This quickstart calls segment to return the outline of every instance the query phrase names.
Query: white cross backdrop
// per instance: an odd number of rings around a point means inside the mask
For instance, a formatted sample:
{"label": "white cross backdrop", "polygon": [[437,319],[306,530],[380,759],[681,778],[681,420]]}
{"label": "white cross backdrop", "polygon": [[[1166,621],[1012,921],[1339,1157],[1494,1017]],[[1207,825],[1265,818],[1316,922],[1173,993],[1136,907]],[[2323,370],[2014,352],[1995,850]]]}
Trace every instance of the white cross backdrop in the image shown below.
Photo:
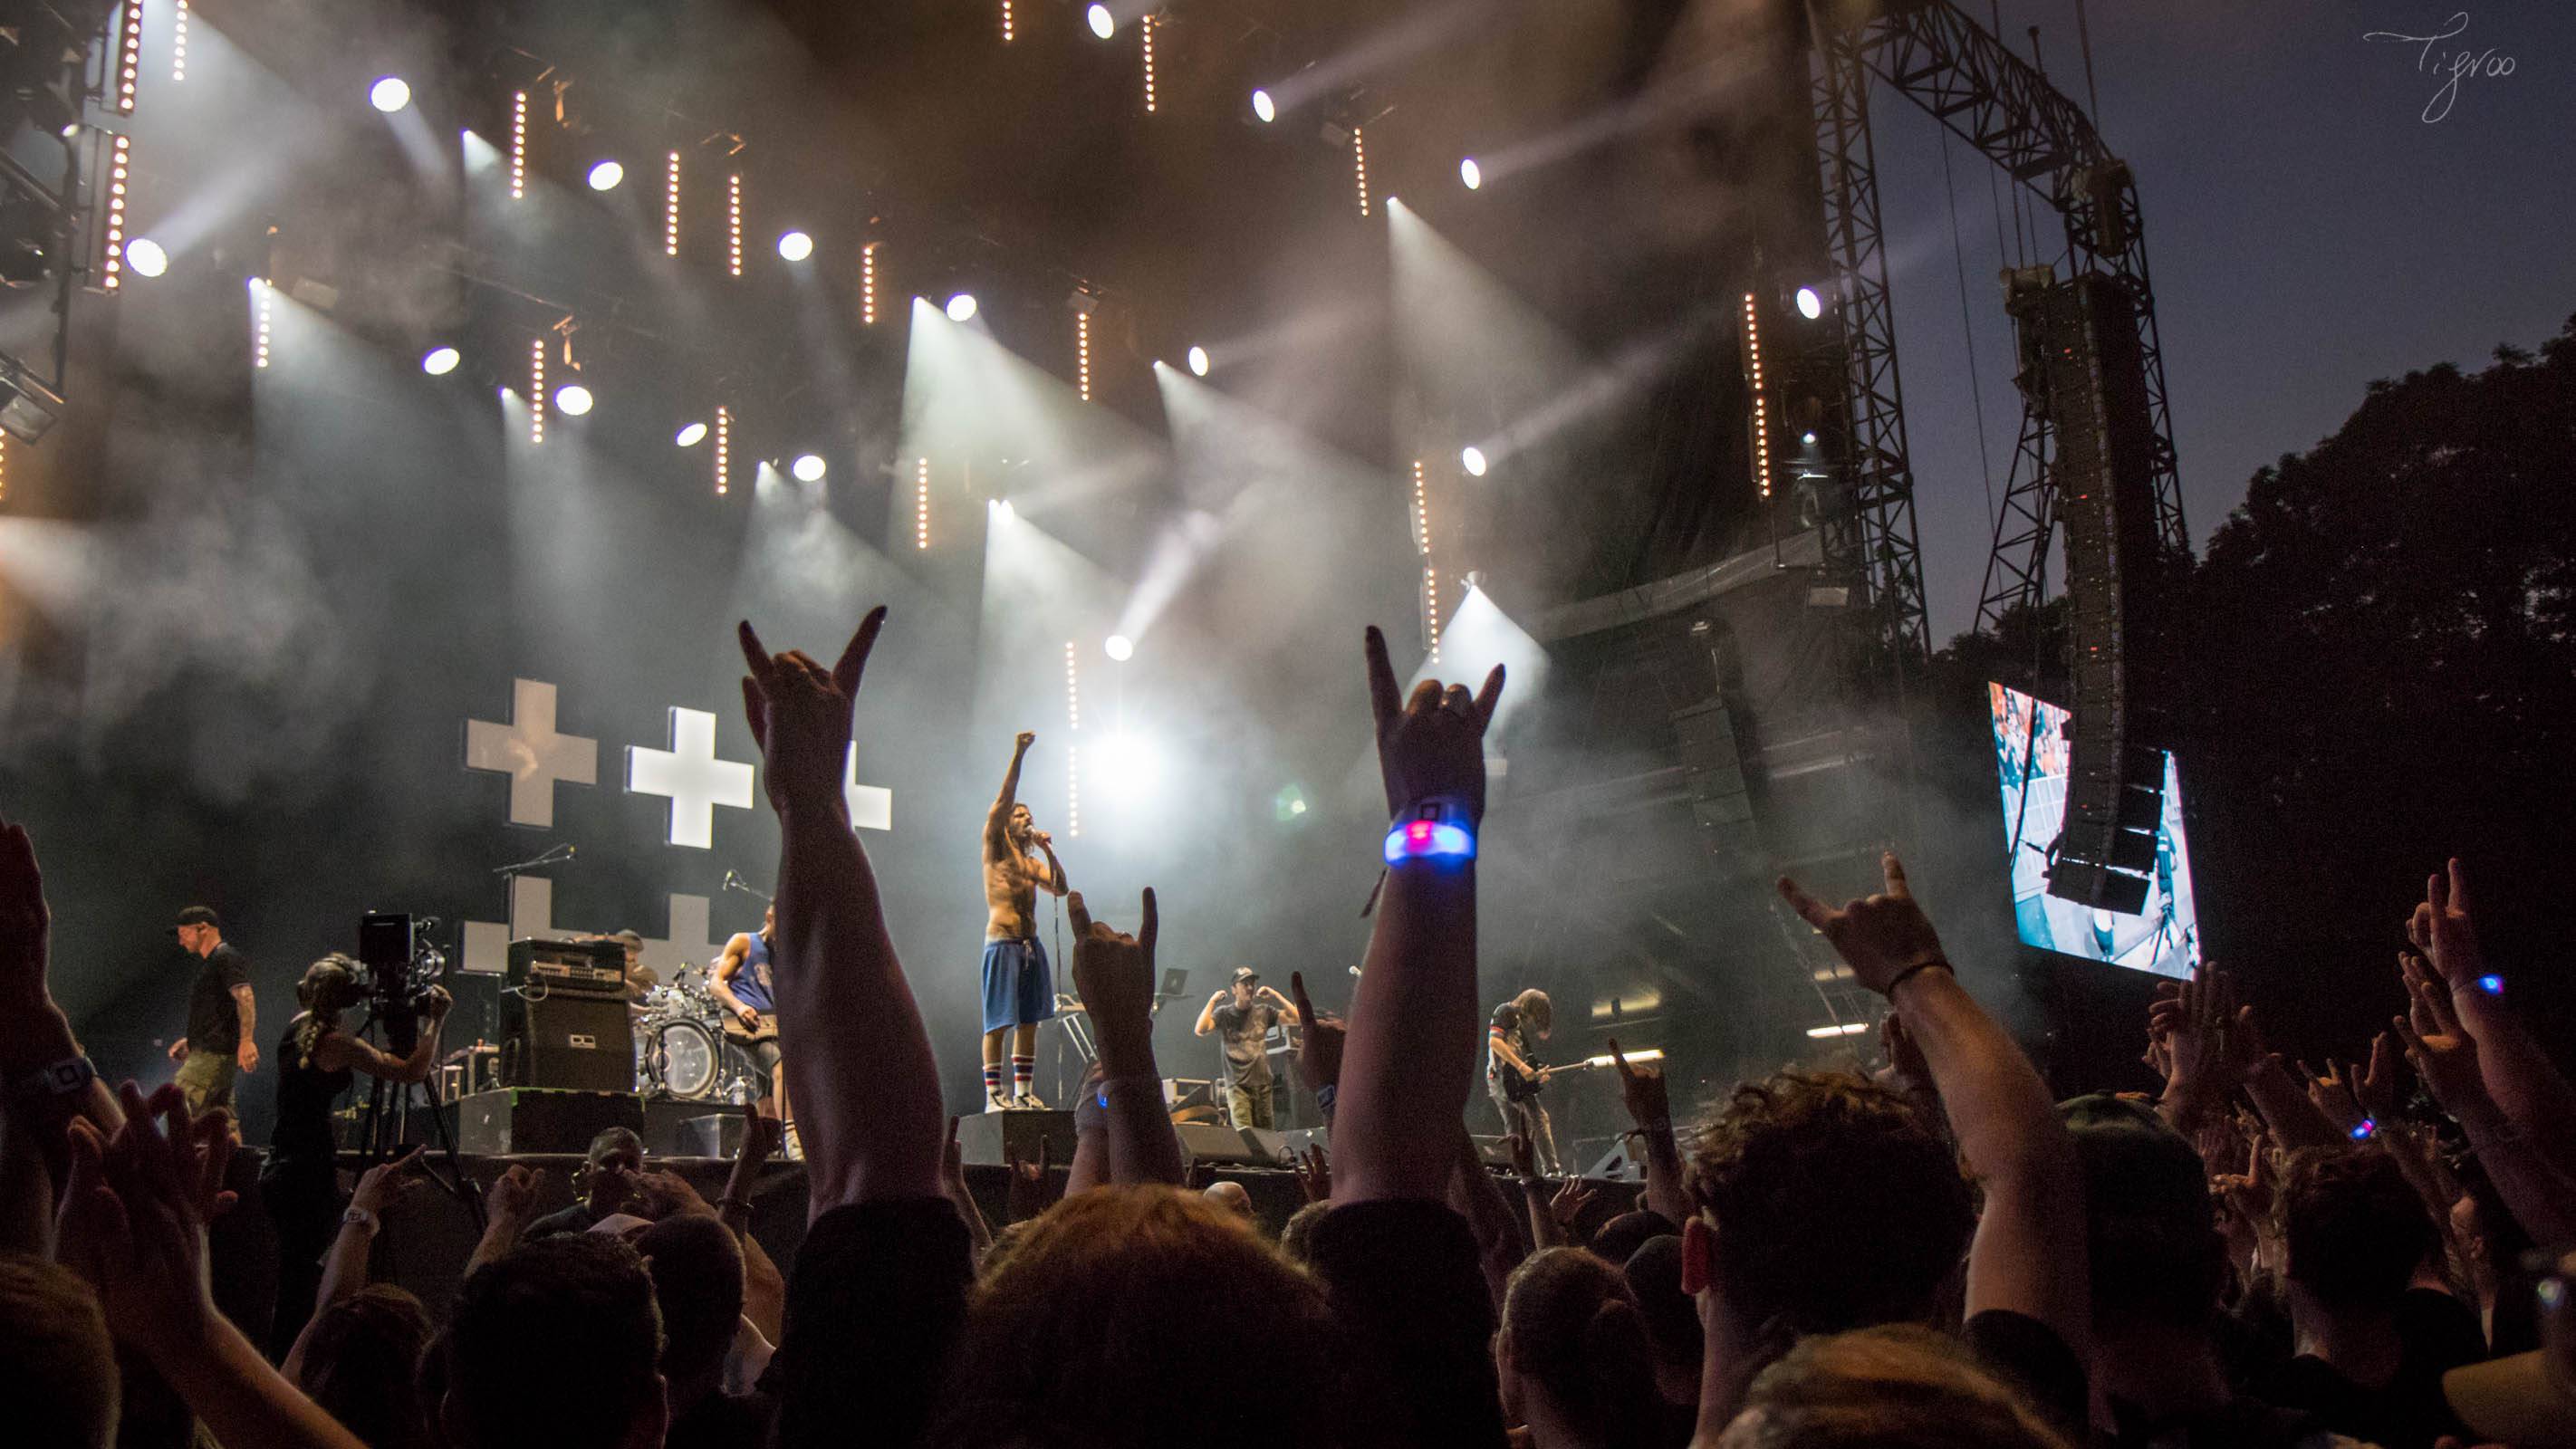
{"label": "white cross backdrop", "polygon": [[509,919],[506,924],[468,920],[463,926],[461,970],[499,975],[505,971],[508,945],[513,940],[551,935],[552,880],[534,875],[516,875],[509,879]]}
{"label": "white cross backdrop", "polygon": [[682,966],[709,966],[722,945],[710,937],[710,899],[704,896],[676,893],[668,895],[669,937],[663,938],[646,937],[640,963],[654,971],[661,984],[671,984]]}
{"label": "white cross backdrop", "polygon": [[670,798],[668,844],[704,849],[712,848],[714,808],[719,805],[748,810],[753,804],[754,766],[718,757],[715,752],[716,715],[675,706],[669,710],[671,749],[667,751],[638,746],[628,747],[628,791]]}
{"label": "white cross backdrop", "polygon": [[856,746],[854,741],[849,750],[845,765],[844,796],[854,828],[890,831],[892,827],[892,792],[889,788],[859,784],[857,775]]}
{"label": "white cross backdrop", "polygon": [[556,728],[558,694],[556,685],[525,679],[514,679],[511,721],[508,725],[469,719],[466,726],[466,764],[469,769],[501,772],[511,776],[508,817],[511,824],[550,828],[554,822],[554,786],[559,782],[595,786],[598,747],[595,739],[559,734]]}

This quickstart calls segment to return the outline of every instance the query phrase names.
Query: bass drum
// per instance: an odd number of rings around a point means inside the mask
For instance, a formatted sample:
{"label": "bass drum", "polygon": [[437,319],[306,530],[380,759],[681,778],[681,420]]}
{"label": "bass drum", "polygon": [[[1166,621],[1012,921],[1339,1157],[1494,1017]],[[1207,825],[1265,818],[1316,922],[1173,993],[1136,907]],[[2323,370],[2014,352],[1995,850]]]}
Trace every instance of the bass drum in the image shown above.
{"label": "bass drum", "polygon": [[713,1097],[719,1085],[721,1050],[716,1035],[706,1027],[692,1021],[668,1021],[652,1031],[651,1068],[660,1091],[671,1097],[694,1101]]}

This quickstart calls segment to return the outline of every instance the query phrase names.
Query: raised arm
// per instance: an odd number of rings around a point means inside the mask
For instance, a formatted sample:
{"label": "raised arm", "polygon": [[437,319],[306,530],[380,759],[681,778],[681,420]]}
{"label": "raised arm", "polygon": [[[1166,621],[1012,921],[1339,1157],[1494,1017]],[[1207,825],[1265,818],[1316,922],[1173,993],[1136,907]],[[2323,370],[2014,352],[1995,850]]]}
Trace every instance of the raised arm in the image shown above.
{"label": "raised arm", "polygon": [[1816,901],[1785,876],[1778,882],[1783,897],[1834,946],[1861,984],[1889,997],[1921,1052],[1950,1117],[1958,1147],[1982,1185],[1985,1201],[1967,1263],[1966,1308],[1970,1314],[1995,1308],[2017,1312],[2046,1324],[2080,1357],[2088,1352],[2090,1313],[2084,1184],[2074,1146],[2041,1077],[2013,1039],[1965,990],[1945,957],[1932,924],[1911,897],[1901,862],[1891,853],[1883,856],[1884,891],[1835,910]]}
{"label": "raised arm", "polygon": [[64,1013],[51,996],[48,979],[50,918],[33,844],[23,827],[0,820],[0,1080],[9,1084],[4,1140],[0,1140],[0,1216],[6,1223],[0,1249],[49,1254],[57,1189],[66,1180],[70,1163],[66,1125],[82,1117],[109,1135],[122,1123],[122,1110],[114,1094],[91,1072]]}
{"label": "raised arm", "polygon": [[1033,840],[1046,859],[1049,868],[1047,875],[1036,883],[1037,888],[1060,898],[1070,894],[1065,869],[1053,850],[1050,833],[1039,831],[1033,833]]}
{"label": "raised arm", "polygon": [[1277,1010],[1282,1020],[1291,1025],[1302,1024],[1302,1017],[1297,1007],[1274,988],[1264,986],[1259,988],[1258,995],[1272,1004]]}
{"label": "raised arm", "polygon": [[1607,1042],[1621,1077],[1623,1101],[1641,1143],[1639,1151],[1645,1165],[1644,1204],[1678,1226],[1693,1217],[1693,1207],[1683,1183],[1683,1169],[1671,1117],[1668,1086],[1659,1067],[1651,1063],[1631,1064],[1613,1038]]}
{"label": "raised arm", "polygon": [[1149,886],[1142,895],[1140,928],[1133,938],[1091,918],[1081,893],[1070,896],[1067,907],[1075,932],[1073,973],[1095,1031],[1103,1080],[1096,1092],[1106,1098],[1104,1130],[1110,1179],[1119,1184],[1184,1182],[1184,1161],[1165,1106],[1152,1040],[1158,910],[1154,891]]}
{"label": "raised arm", "polygon": [[303,1383],[302,1364],[312,1335],[328,1307],[363,1290],[368,1284],[371,1249],[382,1226],[382,1216],[395,1199],[423,1181],[415,1172],[424,1148],[417,1145],[401,1157],[377,1164],[361,1175],[338,1232],[324,1260],[313,1309],[279,1368],[291,1382]]}
{"label": "raised arm", "polygon": [[1219,990],[1211,995],[1205,1004],[1194,1025],[1194,1034],[1203,1037],[1210,1034],[1215,1029],[1214,1014],[1216,1009],[1230,994],[1230,990]]}
{"label": "raised arm", "polygon": [[[1389,865],[1364,966],[1353,1000],[1335,1131],[1336,1197],[1347,1204],[1385,1198],[1443,1200],[1453,1168],[1451,1134],[1472,1089],[1478,1033],[1476,986],[1476,875],[1474,857],[1421,855]],[[1371,627],[1364,641],[1375,736],[1391,819],[1425,805],[1447,801],[1464,812],[1470,833],[1480,828],[1486,788],[1482,736],[1504,681],[1497,666],[1479,694],[1427,680],[1403,701],[1380,632]]]}
{"label": "raised arm", "polygon": [[2561,1173],[2576,1173],[2576,1092],[2507,1003],[2504,979],[2484,958],[2474,925],[2468,883],[2460,860],[2451,859],[2444,872],[2428,877],[2426,895],[2407,922],[2408,935],[2449,997],[2452,1014],[2478,1046],[2476,1058],[2489,1100],[2520,1132],[2531,1150],[2545,1154]]}
{"label": "raised arm", "polygon": [[[799,652],[770,657],[747,622],[739,630],[749,673],[743,684],[748,719],[766,762],[766,789],[783,829],[774,969],[789,1090],[797,1106],[814,1218],[848,1202],[939,1199],[944,1114],[932,1050],[884,920],[877,882],[848,816],[840,783],[851,740],[853,703],[886,612],[881,607],[866,618],[829,671]],[[998,808],[1004,810],[1017,779],[1017,755]]]}
{"label": "raised arm", "polygon": [[1007,849],[1007,826],[1016,798],[1024,758],[1036,738],[1033,732],[1023,731],[1016,736],[1013,753],[994,803],[989,809],[984,832],[985,859],[989,862],[1001,858]]}

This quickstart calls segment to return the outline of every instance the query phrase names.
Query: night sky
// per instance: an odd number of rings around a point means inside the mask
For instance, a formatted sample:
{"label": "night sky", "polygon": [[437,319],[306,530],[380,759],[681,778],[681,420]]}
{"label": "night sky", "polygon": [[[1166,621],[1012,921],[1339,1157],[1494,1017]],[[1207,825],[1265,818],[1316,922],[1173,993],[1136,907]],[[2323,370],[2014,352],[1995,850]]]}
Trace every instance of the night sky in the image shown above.
{"label": "night sky", "polygon": [[[2259,6],[2203,0],[2166,4],[2092,0],[2090,13],[2103,135],[2134,170],[2142,203],[2187,513],[2197,545],[2236,507],[2253,470],[2332,434],[2374,381],[2446,361],[2474,369],[2502,341],[2533,348],[2576,312],[2576,188],[2570,178],[2576,123],[2576,9],[2556,4],[2399,3],[2389,0]],[[1960,287],[1935,128],[1919,109],[1882,91],[1877,111],[1878,160],[1934,637],[1941,643],[1970,624],[1989,538],[1962,330]],[[1999,492],[2019,416],[2000,292],[1990,166],[1956,140],[1950,148],[1988,444]],[[2051,80],[2081,104],[2085,99],[2073,0],[2004,0],[2004,37],[2024,54],[2035,22]],[[2449,57],[2464,45],[2515,61],[2511,75],[2463,81],[2444,119],[2425,122]],[[2431,47],[2363,40],[2374,29],[2426,37],[2452,29],[2465,12],[2465,30]],[[1963,0],[1982,20],[1988,0]]]}

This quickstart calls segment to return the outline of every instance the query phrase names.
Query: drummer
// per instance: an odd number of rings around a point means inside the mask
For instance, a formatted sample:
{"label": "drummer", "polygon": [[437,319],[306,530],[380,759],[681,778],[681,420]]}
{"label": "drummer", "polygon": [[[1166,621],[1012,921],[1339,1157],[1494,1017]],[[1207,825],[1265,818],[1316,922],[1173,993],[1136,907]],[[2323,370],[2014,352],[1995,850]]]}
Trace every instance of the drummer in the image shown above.
{"label": "drummer", "polygon": [[643,962],[644,939],[639,931],[630,927],[610,935],[587,938],[602,941],[616,941],[622,946],[625,956],[625,979],[624,998],[632,1008],[640,1010],[653,990],[659,985],[657,973]]}

